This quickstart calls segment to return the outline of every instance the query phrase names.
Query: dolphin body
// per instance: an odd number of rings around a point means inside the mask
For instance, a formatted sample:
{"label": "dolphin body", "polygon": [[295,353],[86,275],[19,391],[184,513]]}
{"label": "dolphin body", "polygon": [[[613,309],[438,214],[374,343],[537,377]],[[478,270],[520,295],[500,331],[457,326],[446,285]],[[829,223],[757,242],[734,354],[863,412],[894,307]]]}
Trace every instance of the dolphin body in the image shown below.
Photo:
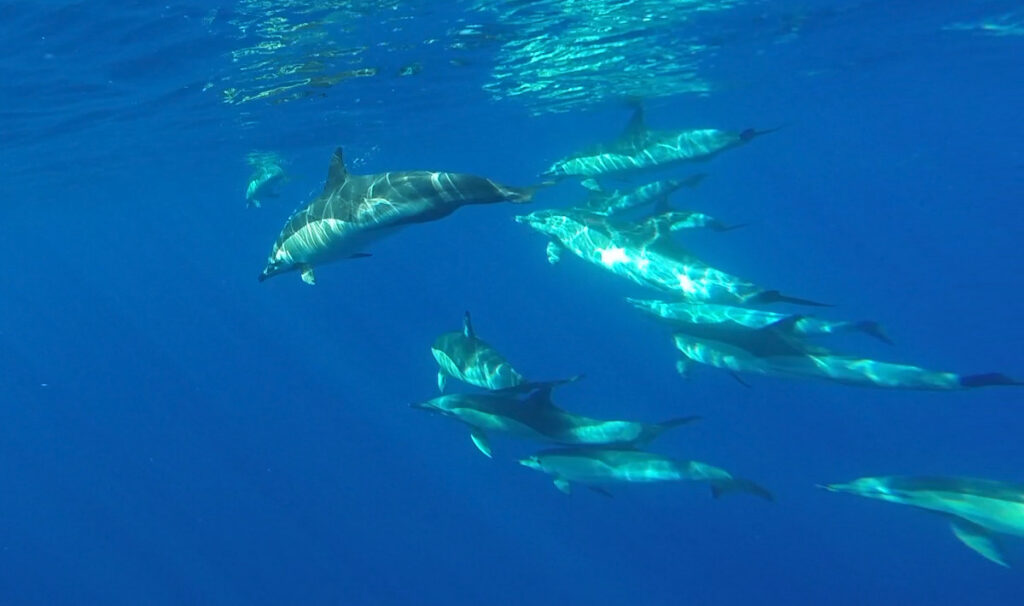
{"label": "dolphin body", "polygon": [[948,391],[999,385],[1020,385],[1024,384],[1000,373],[988,373],[968,375],[931,370],[919,367],[840,354],[807,343],[793,336],[791,331],[792,317],[788,322],[753,331],[747,339],[719,340],[705,336],[693,335],[682,329],[674,334],[675,345],[685,358],[678,365],[680,372],[684,372],[690,362],[708,365],[735,373],[749,373],[770,376],[783,376],[821,379],[849,385],[892,389]]}
{"label": "dolphin body", "polygon": [[829,491],[847,493],[915,507],[939,513],[950,520],[951,530],[961,542],[987,559],[1005,567],[1009,566],[1003,550],[995,534],[1006,534],[1024,537],[1024,484],[1003,482],[983,479],[944,477],[913,477],[890,476],[860,478],[848,483],[822,485]]}
{"label": "dolphin body", "polygon": [[644,483],[678,481],[706,481],[710,484],[715,497],[726,492],[747,492],[768,500],[773,500],[771,493],[751,481],[736,477],[723,469],[697,461],[682,461],[631,448],[583,447],[545,450],[520,460],[520,464],[553,476],[553,482],[558,489],[568,495],[571,491],[571,483],[578,483],[597,489],[614,483]]}
{"label": "dolphin body", "polygon": [[246,195],[247,207],[261,208],[261,198],[268,197],[275,197],[276,195],[273,191],[274,186],[283,179],[285,174],[283,168],[275,163],[259,165],[251,177],[247,186]]}
{"label": "dolphin body", "polygon": [[533,189],[504,186],[485,178],[466,174],[423,171],[392,172],[364,175],[348,174],[343,161],[342,151],[339,147],[332,156],[325,186],[320,195],[289,218],[273,246],[266,265],[259,277],[260,281],[288,271],[299,270],[306,284],[315,284],[313,266],[343,259],[370,256],[364,251],[368,245],[407,225],[432,221],[445,217],[464,205],[506,202],[521,203],[530,202]]}
{"label": "dolphin body", "polygon": [[683,187],[695,187],[707,176],[704,172],[682,180],[661,180],[648,183],[626,192],[621,192],[617,190],[611,192],[605,191],[594,179],[586,179],[581,184],[592,192],[586,203],[585,210],[606,215],[618,214],[627,210],[654,203],[659,211],[663,212],[668,210],[668,197],[675,192]]}
{"label": "dolphin body", "polygon": [[668,429],[695,421],[700,417],[684,417],[671,419],[661,423],[646,423],[622,420],[601,420],[574,414],[557,407],[550,399],[550,386],[535,391],[524,400],[505,394],[448,394],[412,406],[419,409],[437,413],[457,420],[469,426],[473,443],[485,456],[492,457],[488,432],[502,432],[519,438],[570,445],[643,445],[649,443]]}
{"label": "dolphin body", "polygon": [[444,333],[437,338],[430,349],[439,366],[437,381],[439,391],[444,392],[448,377],[453,377],[468,384],[494,391],[526,391],[545,386],[553,386],[578,380],[580,376],[560,380],[541,382],[528,381],[494,348],[476,335],[472,325],[470,313],[466,311],[464,317],[463,330]]}
{"label": "dolphin body", "polygon": [[874,321],[834,321],[734,306],[709,303],[692,303],[684,301],[667,301],[627,298],[627,302],[640,310],[677,327],[690,334],[700,331],[704,334],[726,338],[730,335],[743,335],[772,326],[778,327],[791,321],[789,328],[793,334],[804,336],[831,335],[838,333],[863,333],[889,344],[893,344],[882,325]]}
{"label": "dolphin body", "polygon": [[687,301],[741,304],[784,302],[805,305],[820,306],[824,304],[785,295],[776,290],[770,290],[712,267],[675,244],[669,235],[675,230],[707,226],[720,231],[730,229],[717,220],[701,213],[675,211],[655,216],[637,225],[620,223],[600,214],[580,209],[549,209],[514,218],[550,238],[547,251],[549,263],[559,262],[563,250],[570,250],[580,258],[638,284],[670,293]]}
{"label": "dolphin body", "polygon": [[642,107],[638,107],[620,137],[610,144],[600,145],[556,161],[541,175],[546,178],[587,177],[642,171],[659,168],[683,162],[706,160],[725,150],[742,145],[771,130],[760,131],[749,129],[739,132],[714,129],[703,129],[675,131],[652,131],[647,128]]}

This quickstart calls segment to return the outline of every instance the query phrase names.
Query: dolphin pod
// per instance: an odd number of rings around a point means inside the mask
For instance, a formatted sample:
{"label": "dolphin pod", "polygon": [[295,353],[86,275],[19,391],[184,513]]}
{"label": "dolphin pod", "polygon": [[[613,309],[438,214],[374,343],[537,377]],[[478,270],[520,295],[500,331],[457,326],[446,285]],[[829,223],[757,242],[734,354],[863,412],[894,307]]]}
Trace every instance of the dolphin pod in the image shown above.
{"label": "dolphin pod", "polygon": [[[548,262],[557,264],[566,251],[623,279],[632,287],[658,293],[660,299],[629,296],[626,303],[661,323],[682,357],[676,365],[682,373],[697,364],[721,368],[743,382],[742,374],[825,380],[834,383],[899,390],[959,391],[989,386],[1018,386],[1023,383],[1003,373],[960,374],[843,353],[830,346],[845,335],[862,335],[893,346],[885,328],[875,320],[837,320],[760,307],[770,305],[825,308],[831,305],[788,295],[717,268],[690,252],[678,239],[698,227],[722,233],[737,228],[703,212],[670,209],[667,198],[683,187],[695,187],[706,175],[635,183],[621,190],[606,188],[596,181],[611,175],[627,177],[688,162],[704,161],[770,131],[681,130],[650,131],[640,107],[619,139],[556,161],[541,175],[552,182],[573,177],[581,179],[583,201],[515,216],[516,221],[545,236]],[[410,406],[454,420],[466,427],[476,449],[493,459],[492,434],[555,446],[515,459],[524,467],[545,473],[559,490],[569,494],[575,484],[609,495],[609,486],[661,482],[704,482],[715,495],[739,491],[772,501],[772,493],[752,481],[701,461],[674,458],[644,450],[671,429],[694,422],[698,416],[673,417],[656,423],[628,420],[628,411],[606,420],[569,411],[552,402],[552,389],[582,377],[543,381],[528,380],[495,348],[478,336],[466,311],[461,330],[443,332],[430,348],[437,365],[437,389],[443,393]],[[339,149],[333,154],[323,192],[286,220],[259,280],[297,270],[305,283],[314,284],[313,267],[348,258],[366,257],[370,244],[410,224],[439,220],[465,205],[530,202],[536,188],[506,186],[483,177],[454,173],[418,171],[349,175]],[[1024,485],[972,478],[886,476],[825,485],[824,489],[913,506],[946,516],[956,537],[973,551],[1004,567],[1010,564],[997,535],[1024,536]],[[253,174],[247,199],[256,206],[282,176],[271,167]],[[450,393],[449,378],[481,391]]]}
{"label": "dolphin pod", "polygon": [[534,189],[505,186],[483,177],[457,173],[421,171],[389,172],[377,174],[358,175],[348,174],[341,151],[338,147],[332,156],[325,185],[321,194],[289,218],[273,246],[265,268],[259,276],[260,282],[279,274],[297,269],[307,284],[315,284],[313,266],[342,259],[366,257],[368,245],[406,226],[441,219],[465,205],[506,202],[519,203],[530,202]]}

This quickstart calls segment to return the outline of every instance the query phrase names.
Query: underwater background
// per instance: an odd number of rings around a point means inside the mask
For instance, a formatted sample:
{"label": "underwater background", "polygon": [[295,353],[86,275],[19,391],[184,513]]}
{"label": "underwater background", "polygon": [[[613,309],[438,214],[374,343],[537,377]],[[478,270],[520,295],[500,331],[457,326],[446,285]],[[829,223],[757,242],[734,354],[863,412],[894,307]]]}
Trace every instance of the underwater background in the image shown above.
{"label": "underwater background", "polygon": [[[937,516],[825,492],[814,485],[868,475],[962,475],[1024,482],[1024,393],[1012,388],[943,393],[870,390],[824,383],[749,377],[750,388],[710,368],[679,377],[667,331],[628,306],[623,297],[653,294],[571,258],[550,267],[542,237],[511,219],[526,206],[470,207],[373,245],[372,257],[322,266],[313,289],[291,274],[261,284],[255,279],[285,218],[320,192],[332,149],[343,146],[351,172],[425,169],[467,172],[526,186],[557,158],[619,134],[640,98],[652,128],[783,128],[741,148],[670,174],[709,173],[698,188],[677,193],[673,204],[748,226],[726,234],[687,234],[688,246],[712,263],[778,289],[835,304],[831,317],[878,319],[896,345],[857,341],[864,353],[954,371],[1024,373],[1022,190],[1024,186],[1024,11],[1018,2],[553,0],[292,2],[0,2],[0,180],[3,275],[0,302],[0,602],[7,604],[794,604],[1014,604],[1024,596],[1021,568],[1001,569],[960,545]],[[462,428],[407,406],[437,394],[430,344],[441,332],[460,329],[463,311],[472,310],[476,330],[532,377],[587,376],[555,394],[559,405],[589,415],[654,421],[693,413],[704,420],[659,438],[658,453],[713,462],[771,488],[775,503],[738,496],[714,500],[702,484],[623,486],[610,499],[584,490],[563,496],[546,477],[516,464],[535,445],[496,437],[494,460],[478,455]],[[246,209],[247,153],[272,150],[287,162],[279,197]],[[565,182],[539,192],[530,208],[574,205],[585,190]],[[1024,539],[1007,539],[1010,556],[1024,563]]]}

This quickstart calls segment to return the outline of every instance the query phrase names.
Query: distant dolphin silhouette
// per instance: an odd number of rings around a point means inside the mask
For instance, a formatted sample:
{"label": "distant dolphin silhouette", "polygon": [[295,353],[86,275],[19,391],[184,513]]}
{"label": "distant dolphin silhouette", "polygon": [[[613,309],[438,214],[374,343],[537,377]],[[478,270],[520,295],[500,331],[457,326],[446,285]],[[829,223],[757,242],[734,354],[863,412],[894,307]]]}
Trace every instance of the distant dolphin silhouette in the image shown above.
{"label": "distant dolphin silhouette", "polygon": [[315,284],[313,266],[337,260],[370,256],[364,251],[368,245],[408,225],[433,221],[447,216],[464,205],[504,202],[523,203],[530,201],[534,189],[504,186],[486,178],[466,174],[423,171],[390,172],[365,175],[350,175],[343,162],[342,151],[339,147],[332,156],[325,187],[319,196],[289,218],[274,244],[266,266],[258,278],[261,282],[273,276],[293,270],[300,270],[304,283]]}

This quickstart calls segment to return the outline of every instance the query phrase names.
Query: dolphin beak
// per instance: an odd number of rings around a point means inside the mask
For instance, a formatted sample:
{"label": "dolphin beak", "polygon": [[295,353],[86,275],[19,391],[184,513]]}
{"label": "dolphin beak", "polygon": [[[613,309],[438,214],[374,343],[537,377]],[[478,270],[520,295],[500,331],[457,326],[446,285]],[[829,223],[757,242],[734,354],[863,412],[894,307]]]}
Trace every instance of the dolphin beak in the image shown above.
{"label": "dolphin beak", "polygon": [[524,215],[516,215],[514,218],[515,222],[520,223],[528,223],[528,217]]}
{"label": "dolphin beak", "polygon": [[258,280],[261,284],[263,282],[269,277],[266,270],[264,270],[259,274],[258,279]]}
{"label": "dolphin beak", "polygon": [[420,410],[430,410],[430,407],[424,403],[420,402],[413,402],[409,403],[409,407],[413,409]]}
{"label": "dolphin beak", "polygon": [[848,488],[842,484],[815,484],[816,487],[832,492],[849,492]]}

